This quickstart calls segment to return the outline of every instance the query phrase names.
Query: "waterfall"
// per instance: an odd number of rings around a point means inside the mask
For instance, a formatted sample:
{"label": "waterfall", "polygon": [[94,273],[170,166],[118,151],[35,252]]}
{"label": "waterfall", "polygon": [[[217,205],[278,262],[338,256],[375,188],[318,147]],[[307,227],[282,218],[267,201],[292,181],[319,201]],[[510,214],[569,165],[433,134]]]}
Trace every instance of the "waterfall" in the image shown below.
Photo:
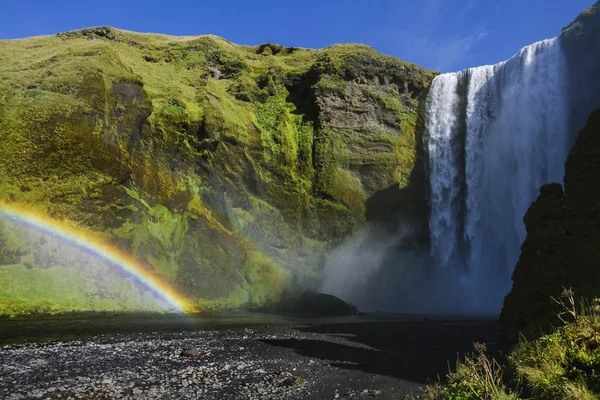
{"label": "waterfall", "polygon": [[526,233],[522,219],[531,202],[536,198],[541,185],[554,181],[562,183],[565,161],[568,153],[567,112],[563,83],[565,64],[559,37],[539,42],[524,48],[510,60],[496,65],[473,68],[455,73],[442,74],[434,79],[427,101],[426,122],[427,134],[425,143],[429,156],[431,254],[438,270],[447,275],[450,270],[457,279],[458,290],[474,310],[499,312],[504,295],[511,289],[510,277],[518,258]]}

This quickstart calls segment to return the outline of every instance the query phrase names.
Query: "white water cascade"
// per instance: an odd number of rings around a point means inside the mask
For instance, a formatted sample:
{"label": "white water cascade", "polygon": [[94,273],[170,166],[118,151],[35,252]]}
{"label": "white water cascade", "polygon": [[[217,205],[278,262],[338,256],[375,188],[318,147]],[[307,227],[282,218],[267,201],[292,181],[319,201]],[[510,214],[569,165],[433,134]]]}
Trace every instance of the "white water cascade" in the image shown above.
{"label": "white water cascade", "polygon": [[536,199],[540,186],[550,182],[562,182],[565,162],[568,153],[567,112],[563,83],[565,64],[559,37],[539,42],[524,48],[510,60],[496,65],[468,69],[460,72],[440,75],[433,81],[427,102],[426,128],[428,132],[425,145],[428,150],[431,212],[430,219],[431,254],[441,275],[455,277],[446,283],[457,286],[451,292],[451,303],[460,304],[457,310],[464,312],[496,313],[500,311],[504,295],[511,289],[510,277],[519,256],[520,247],[526,235],[523,217],[531,202]]}

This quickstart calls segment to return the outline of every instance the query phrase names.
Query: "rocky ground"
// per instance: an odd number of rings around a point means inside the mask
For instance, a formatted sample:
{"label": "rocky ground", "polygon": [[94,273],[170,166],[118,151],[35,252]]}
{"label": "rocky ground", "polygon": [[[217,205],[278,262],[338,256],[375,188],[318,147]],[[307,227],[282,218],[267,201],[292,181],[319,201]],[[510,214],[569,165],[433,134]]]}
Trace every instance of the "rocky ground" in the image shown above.
{"label": "rocky ground", "polygon": [[[107,335],[87,340],[4,346],[0,350],[0,398],[8,400],[17,399],[325,399],[407,399],[419,397],[426,382],[447,370],[447,359],[456,359],[456,354],[469,350],[473,341],[497,343],[501,333],[497,322],[431,321],[340,323],[290,326],[258,326],[190,332]],[[181,355],[187,349],[188,356]]]}

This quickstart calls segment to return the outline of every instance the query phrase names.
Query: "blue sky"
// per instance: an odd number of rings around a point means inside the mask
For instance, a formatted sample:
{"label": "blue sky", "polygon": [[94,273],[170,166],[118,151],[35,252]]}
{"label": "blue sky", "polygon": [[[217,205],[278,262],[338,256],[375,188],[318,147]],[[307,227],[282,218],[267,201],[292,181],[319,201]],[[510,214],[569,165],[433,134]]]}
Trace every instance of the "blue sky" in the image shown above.
{"label": "blue sky", "polygon": [[507,59],[524,46],[543,39],[559,35],[561,28],[571,22],[581,11],[595,3],[595,0],[335,0],[309,0],[299,1],[271,0],[259,1],[223,0],[219,1],[187,0],[3,0],[0,12],[0,39],[19,38],[38,35],[44,35],[91,26],[108,25],[127,30],[183,35],[215,34],[239,44],[279,43],[290,46],[320,48],[336,43],[353,42],[368,44],[380,51],[428,68],[446,72],[473,66],[495,63]]}

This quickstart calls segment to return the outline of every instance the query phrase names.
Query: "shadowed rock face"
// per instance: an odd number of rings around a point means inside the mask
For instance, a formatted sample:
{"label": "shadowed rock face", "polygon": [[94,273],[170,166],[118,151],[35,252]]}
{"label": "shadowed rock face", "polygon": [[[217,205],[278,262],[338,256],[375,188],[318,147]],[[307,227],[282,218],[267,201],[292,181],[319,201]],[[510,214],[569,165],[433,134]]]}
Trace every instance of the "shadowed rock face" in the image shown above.
{"label": "shadowed rock face", "polygon": [[[215,36],[187,38],[138,34],[103,26],[46,37],[0,42],[0,142],[0,201],[22,204],[42,215],[65,220],[90,233],[101,235],[141,261],[202,307],[225,307],[276,302],[292,276],[299,281],[310,282],[318,277],[320,260],[332,244],[339,243],[370,220],[392,221],[396,215],[412,215],[427,227],[424,164],[420,148],[422,129],[420,108],[434,73],[379,53],[363,45],[337,45],[321,50],[287,48],[278,45],[238,46]],[[36,245],[27,233],[0,225],[0,268],[9,283],[25,288],[36,276],[39,267],[33,262],[23,266],[24,258],[44,259],[58,248]],[[82,276],[68,306],[58,298],[36,298],[33,292],[0,294],[0,313],[98,308],[87,303],[98,291],[98,285]],[[127,298],[119,300],[118,308],[129,308]]]}
{"label": "shadowed rock face", "polygon": [[[600,1],[577,16],[575,21],[563,29],[561,37],[563,50],[566,57],[568,70],[566,82],[570,108],[570,131],[575,133],[582,129],[585,124],[590,113],[600,108],[600,94],[597,88],[600,87],[600,46]],[[572,141],[574,143],[574,135]]]}
{"label": "shadowed rock face", "polygon": [[519,332],[536,335],[540,333],[540,328],[545,329],[560,322],[554,314],[562,311],[549,298],[559,298],[564,288],[572,288],[577,296],[591,298],[600,296],[600,201],[597,194],[597,189],[600,182],[600,109],[591,115],[585,127],[579,134],[566,163],[564,195],[560,184],[554,183],[542,187],[538,199],[532,204],[524,218],[527,230],[527,238],[523,244],[519,261],[513,274],[514,286],[506,298],[500,318],[509,340],[516,340]]}
{"label": "shadowed rock face", "polygon": [[600,1],[579,15],[573,23],[562,30],[561,43],[566,60],[566,75],[565,80],[571,137],[570,142],[574,144],[567,160],[564,179],[564,194],[561,186],[555,183],[541,187],[539,198],[532,204],[524,218],[527,230],[527,238],[521,247],[521,255],[513,274],[514,285],[510,293],[506,296],[501,318],[508,339],[517,339],[519,331],[534,335],[558,322],[555,313],[560,311],[551,300],[551,296],[558,298],[564,288],[572,287],[577,296],[591,297],[600,295],[599,244],[600,221],[598,217],[600,209],[596,193],[600,174],[600,111],[594,111],[600,108],[600,82],[598,72],[600,68]]}

